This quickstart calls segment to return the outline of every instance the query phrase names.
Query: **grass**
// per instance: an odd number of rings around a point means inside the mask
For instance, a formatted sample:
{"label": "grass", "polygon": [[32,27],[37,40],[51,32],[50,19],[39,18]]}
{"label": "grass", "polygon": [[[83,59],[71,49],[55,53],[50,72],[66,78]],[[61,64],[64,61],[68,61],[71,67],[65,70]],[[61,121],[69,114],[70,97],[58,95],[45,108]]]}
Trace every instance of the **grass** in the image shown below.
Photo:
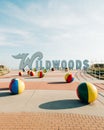
{"label": "grass", "polygon": [[4,75],[10,72],[9,69],[5,68],[0,68],[0,76]]}
{"label": "grass", "polygon": [[10,72],[6,71],[0,71],[0,76],[4,75]]}

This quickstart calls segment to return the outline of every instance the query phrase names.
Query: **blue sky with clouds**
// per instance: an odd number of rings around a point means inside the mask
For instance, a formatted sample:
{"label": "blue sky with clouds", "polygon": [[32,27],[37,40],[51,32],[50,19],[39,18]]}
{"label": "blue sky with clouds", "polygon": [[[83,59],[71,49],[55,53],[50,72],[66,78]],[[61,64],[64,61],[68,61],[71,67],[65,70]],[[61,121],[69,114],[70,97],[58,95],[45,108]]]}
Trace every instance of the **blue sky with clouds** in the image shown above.
{"label": "blue sky with clouds", "polygon": [[34,53],[38,51],[42,52],[44,56],[44,60],[50,59],[63,59],[67,60],[74,59],[82,59],[97,60],[99,61],[104,59],[104,0],[0,0],[0,64],[4,64],[11,68],[15,68],[19,66],[19,61],[11,57],[11,55],[16,55],[19,53],[29,53],[30,56]]}

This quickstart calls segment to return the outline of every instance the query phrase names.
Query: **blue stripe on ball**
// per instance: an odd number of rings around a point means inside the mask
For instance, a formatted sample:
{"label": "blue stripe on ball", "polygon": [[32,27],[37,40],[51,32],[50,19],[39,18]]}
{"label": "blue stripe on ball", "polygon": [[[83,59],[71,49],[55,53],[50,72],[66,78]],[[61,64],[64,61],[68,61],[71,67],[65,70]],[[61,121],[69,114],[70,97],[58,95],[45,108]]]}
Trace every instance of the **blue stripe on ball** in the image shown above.
{"label": "blue stripe on ball", "polygon": [[14,80],[12,84],[11,90],[13,94],[18,94],[18,80]]}

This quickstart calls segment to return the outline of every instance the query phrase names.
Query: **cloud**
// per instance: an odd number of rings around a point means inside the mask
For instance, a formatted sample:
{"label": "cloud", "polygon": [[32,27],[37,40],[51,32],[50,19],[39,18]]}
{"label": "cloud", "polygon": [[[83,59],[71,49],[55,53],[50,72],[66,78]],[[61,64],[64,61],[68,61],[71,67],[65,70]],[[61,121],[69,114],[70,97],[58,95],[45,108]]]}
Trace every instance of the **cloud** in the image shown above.
{"label": "cloud", "polygon": [[[22,8],[14,4],[9,2],[5,4],[4,8],[2,9],[0,9],[0,13],[1,12],[7,15],[13,19],[17,19],[20,23],[23,22],[30,26],[31,23],[33,27],[39,26],[38,27],[47,29],[51,28],[56,29],[66,29],[71,27],[69,26],[81,26],[85,25],[92,24],[91,21],[95,23],[104,20],[102,17],[101,11],[95,10],[95,8],[89,4],[89,7],[85,6],[85,9],[83,6],[79,6],[75,4],[74,5],[69,2],[67,2],[49,1],[47,5],[47,6],[42,3],[43,4],[39,3],[37,5],[34,1],[33,3],[31,2],[26,6]],[[101,19],[103,20],[100,20]]]}
{"label": "cloud", "polygon": [[30,34],[28,33],[30,32],[27,32],[24,30],[25,31],[21,30],[12,28],[12,29],[8,27],[9,28],[0,28],[0,36],[1,34],[0,39],[0,45],[4,46],[2,45],[6,46],[4,45],[11,46],[20,46],[23,41],[24,44],[24,40],[28,39]]}
{"label": "cloud", "polygon": [[[38,51],[42,51],[46,59],[71,59],[76,58],[74,59],[87,58],[85,57],[94,59],[94,57],[99,58],[103,57],[104,39],[104,10],[103,6],[104,2],[101,0],[100,1],[94,0],[88,0],[86,1],[78,0],[73,1],[69,0],[43,0],[45,1],[40,0],[38,1],[32,0],[24,2],[20,0],[14,2],[14,1],[10,0],[6,0],[4,1],[0,1],[0,46],[2,50],[2,55],[13,53],[12,54],[18,53],[25,52],[35,53],[38,49]],[[1,61],[5,61],[1,57]],[[7,49],[9,48],[10,50]]]}
{"label": "cloud", "polygon": [[[44,3],[42,2],[40,3],[32,1],[28,2],[28,4],[25,4],[22,8],[18,5],[10,2],[4,2],[3,6],[0,10],[1,13],[8,16],[11,23],[15,23],[12,27],[2,28],[0,30],[0,34],[3,34],[3,38],[0,39],[1,41],[5,41],[5,45],[7,40],[7,44],[8,46],[8,42],[12,44],[10,45],[15,45],[17,44],[21,46],[24,44],[29,46],[31,45],[36,46],[39,48],[41,46],[45,46],[50,48],[50,45],[54,46],[54,45],[58,44],[63,44],[62,46],[64,45],[69,46],[69,44],[72,44],[72,48],[73,47],[81,45],[83,49],[83,46],[90,46],[93,41],[96,45],[100,40],[101,44],[104,40],[103,37],[104,31],[104,27],[102,26],[104,22],[103,12],[104,10],[99,2],[99,4],[98,4],[89,1],[86,3],[87,2],[82,2],[76,3],[78,2],[72,2],[65,0],[64,2],[62,1],[49,1]],[[98,5],[97,4],[101,6],[99,7],[95,7]],[[17,23],[17,26],[13,26],[16,25]]]}

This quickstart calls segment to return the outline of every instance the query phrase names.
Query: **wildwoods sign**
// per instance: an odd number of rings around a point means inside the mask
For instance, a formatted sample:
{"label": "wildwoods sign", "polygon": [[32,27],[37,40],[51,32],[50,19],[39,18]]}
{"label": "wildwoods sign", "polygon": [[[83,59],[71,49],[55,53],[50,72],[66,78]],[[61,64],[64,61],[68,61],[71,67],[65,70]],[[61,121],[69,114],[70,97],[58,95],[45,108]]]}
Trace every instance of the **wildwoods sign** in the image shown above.
{"label": "wildwoods sign", "polygon": [[52,67],[58,69],[61,67],[63,69],[67,68],[68,67],[70,69],[87,69],[89,66],[89,61],[86,59],[82,61],[80,60],[74,60],[76,61],[72,60],[67,61],[65,60],[60,61],[62,60],[55,60],[49,61],[51,60],[46,60],[44,63],[44,67],[43,64],[43,60],[42,62],[43,57],[43,53],[41,52],[38,52],[34,53],[31,57],[30,59],[28,56],[29,54],[28,53],[24,53],[20,54],[13,56],[15,55],[11,56],[16,59],[20,59],[21,60],[20,62],[19,69],[25,69],[25,67],[28,67],[30,69],[34,68],[38,69],[42,69],[46,68],[47,69],[51,69]]}

